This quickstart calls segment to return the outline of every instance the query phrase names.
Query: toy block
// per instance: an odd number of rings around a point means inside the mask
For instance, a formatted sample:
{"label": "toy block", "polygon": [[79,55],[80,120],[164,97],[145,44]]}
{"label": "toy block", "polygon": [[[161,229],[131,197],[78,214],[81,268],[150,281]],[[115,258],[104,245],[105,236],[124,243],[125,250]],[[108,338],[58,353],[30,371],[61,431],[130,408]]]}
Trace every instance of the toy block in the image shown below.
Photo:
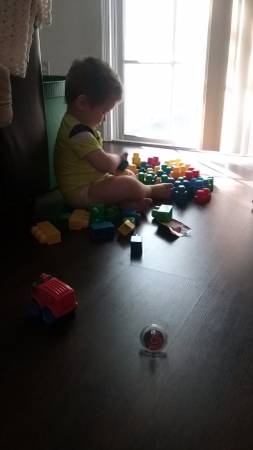
{"label": "toy block", "polygon": [[121,219],[121,210],[118,206],[114,205],[112,205],[105,208],[105,221],[110,222],[112,222],[114,225],[120,223]]}
{"label": "toy block", "polygon": [[167,183],[168,181],[168,175],[167,174],[163,174],[161,177],[161,182],[163,183]]}
{"label": "toy block", "polygon": [[142,255],[143,248],[142,243],[142,237],[139,235],[135,235],[131,236],[130,244],[131,248],[130,254],[131,258],[140,258]]}
{"label": "toy block", "polygon": [[213,190],[214,177],[212,176],[208,176],[208,189],[209,187],[210,191],[214,191]]}
{"label": "toy block", "polygon": [[44,222],[38,222],[36,226],[32,227],[31,232],[34,237],[42,244],[46,244],[50,245],[58,243],[62,242],[61,241],[61,232],[53,225],[51,223],[47,221],[42,221]]}
{"label": "toy block", "polygon": [[159,157],[155,156],[153,157],[148,157],[147,163],[152,167],[159,165]]}
{"label": "toy block", "polygon": [[182,163],[183,164],[180,164],[179,168],[181,176],[184,176],[187,169],[186,165]]}
{"label": "toy block", "polygon": [[205,189],[200,189],[196,191],[196,193],[194,197],[194,201],[199,204],[204,204],[210,201],[211,197],[211,193],[209,189],[207,188],[203,188]]}
{"label": "toy block", "polygon": [[135,228],[135,224],[131,221],[129,219],[125,219],[118,229],[118,232],[124,236],[126,236],[132,232]]}
{"label": "toy block", "polygon": [[174,178],[178,178],[180,175],[180,169],[177,167],[176,167],[171,171],[170,175]]}
{"label": "toy block", "polygon": [[173,177],[169,176],[168,179],[168,181],[167,182],[173,185],[175,184],[175,179]]}
{"label": "toy block", "polygon": [[192,170],[193,176],[193,177],[197,178],[200,177],[200,171],[196,169],[194,169]]}
{"label": "toy block", "polygon": [[122,210],[121,215],[122,220],[130,219],[128,220],[132,221],[132,219],[134,219],[134,223],[138,226],[140,224],[141,218],[141,214],[136,212],[137,211],[130,210],[124,209],[126,210]]}
{"label": "toy block", "polygon": [[152,161],[152,165],[154,166],[158,166],[160,164],[159,157],[157,156],[153,156]]}
{"label": "toy block", "polygon": [[193,178],[193,174],[192,170],[187,169],[187,171],[186,169],[184,176],[185,174],[186,179],[191,180],[189,179]]}
{"label": "toy block", "polygon": [[193,197],[194,193],[193,189],[189,180],[188,179],[184,179],[182,183],[184,186],[188,194],[188,197],[189,199]]}
{"label": "toy block", "polygon": [[173,166],[175,167],[179,164],[176,162],[180,160],[178,160],[173,159],[171,160],[165,161],[165,164],[168,166]]}
{"label": "toy block", "polygon": [[195,194],[197,191],[198,190],[203,189],[203,179],[199,177],[200,178],[192,178],[191,181],[191,185],[194,192]]}
{"label": "toy block", "polygon": [[153,218],[154,218],[158,221],[167,222],[171,220],[172,218],[173,207],[170,205],[163,204],[159,206],[155,206],[151,213]]}
{"label": "toy block", "polygon": [[105,208],[104,204],[100,203],[96,203],[89,206],[90,216],[90,223],[99,222],[103,222],[105,219]]}
{"label": "toy block", "polygon": [[97,222],[91,223],[90,227],[91,231],[91,236],[93,240],[113,240],[113,239],[115,235],[115,227],[113,223],[105,221],[101,222]]}
{"label": "toy block", "polygon": [[148,163],[145,161],[140,161],[139,166],[140,169],[142,170],[146,170],[147,166],[148,168]]}
{"label": "toy block", "polygon": [[145,181],[145,184],[149,185],[153,184],[153,175],[151,173],[147,173]]}
{"label": "toy block", "polygon": [[179,206],[183,206],[187,203],[189,198],[188,193],[185,186],[182,184],[180,184],[180,185],[173,188],[172,197],[174,202]]}
{"label": "toy block", "polygon": [[72,230],[80,230],[86,228],[88,228],[89,224],[89,216],[90,216],[89,212],[83,209],[75,209],[72,213],[69,218],[69,229]]}
{"label": "toy block", "polygon": [[138,180],[143,183],[145,183],[145,173],[143,172],[139,172],[138,175]]}
{"label": "toy block", "polygon": [[134,153],[132,159],[132,164],[134,164],[138,167],[140,165],[141,161],[139,154],[140,153]]}

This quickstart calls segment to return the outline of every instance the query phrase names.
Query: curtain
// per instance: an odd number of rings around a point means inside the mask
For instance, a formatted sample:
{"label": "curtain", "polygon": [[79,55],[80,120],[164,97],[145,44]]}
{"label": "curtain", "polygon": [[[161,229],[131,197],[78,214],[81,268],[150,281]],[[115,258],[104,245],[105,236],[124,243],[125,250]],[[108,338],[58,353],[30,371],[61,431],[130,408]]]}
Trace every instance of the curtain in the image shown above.
{"label": "curtain", "polygon": [[229,54],[227,75],[221,137],[221,152],[246,156],[253,155],[253,0],[233,0],[233,8],[229,50]]}

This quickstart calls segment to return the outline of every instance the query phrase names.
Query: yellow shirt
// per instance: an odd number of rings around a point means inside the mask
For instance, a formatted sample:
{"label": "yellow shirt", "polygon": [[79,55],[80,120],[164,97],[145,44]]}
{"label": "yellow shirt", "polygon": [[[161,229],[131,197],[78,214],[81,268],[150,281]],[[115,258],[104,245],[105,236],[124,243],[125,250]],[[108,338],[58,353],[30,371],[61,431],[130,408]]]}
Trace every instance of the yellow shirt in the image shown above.
{"label": "yellow shirt", "polygon": [[81,123],[71,115],[66,113],[62,120],[58,133],[55,146],[54,163],[55,161],[55,173],[59,189],[63,195],[71,191],[91,183],[102,177],[104,173],[97,170],[86,160],[85,156],[94,151],[102,148],[103,143],[100,132]]}

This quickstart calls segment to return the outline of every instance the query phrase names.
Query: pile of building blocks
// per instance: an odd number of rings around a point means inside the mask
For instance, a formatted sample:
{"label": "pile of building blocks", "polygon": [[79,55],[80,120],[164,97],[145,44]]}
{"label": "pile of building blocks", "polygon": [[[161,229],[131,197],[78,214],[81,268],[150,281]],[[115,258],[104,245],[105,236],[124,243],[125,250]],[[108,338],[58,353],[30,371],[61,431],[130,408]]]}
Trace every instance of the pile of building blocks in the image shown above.
{"label": "pile of building blocks", "polygon": [[[197,203],[202,205],[210,201],[213,188],[213,176],[202,177],[199,170],[185,163],[180,159],[167,160],[162,165],[157,156],[149,157],[146,162],[141,160],[139,153],[133,153],[132,163],[127,167],[135,173],[138,180],[145,184],[150,185],[160,183],[171,183],[172,188],[170,200],[178,206],[184,206],[192,199]],[[92,240],[113,240],[116,234],[123,237],[131,236],[131,257],[135,256],[140,257],[142,253],[142,240],[141,236],[133,235],[135,229],[140,223],[141,215],[135,211],[129,210],[123,210],[116,205],[108,206],[98,203],[90,206],[88,210],[82,209],[76,209],[72,213],[64,214],[59,220],[59,228],[65,228],[66,222],[69,230],[78,230],[89,229]],[[31,230],[32,235],[41,243],[50,245],[61,242],[61,231],[48,221],[37,223]],[[160,224],[169,222],[172,218],[172,214],[173,206],[164,204],[159,206],[154,207],[152,211],[152,217]],[[125,159],[120,170],[124,170],[128,163]]]}
{"label": "pile of building blocks", "polygon": [[202,177],[199,170],[185,163],[180,159],[169,160],[161,164],[158,157],[151,157],[146,161],[142,161],[138,153],[133,153],[132,164],[127,167],[134,172],[139,181],[146,185],[150,185],[160,183],[171,183],[172,187],[172,191],[170,200],[178,206],[184,206],[192,199],[199,204],[204,204],[211,200],[211,193],[213,190],[213,176]]}
{"label": "pile of building blocks", "polygon": [[[140,223],[142,215],[132,210],[122,209],[117,206],[107,206],[98,203],[90,206],[89,210],[81,209],[77,209],[68,215],[68,226],[69,230],[78,230],[89,229],[92,240],[112,240],[115,236],[117,231],[119,236],[126,237],[132,234],[135,229]],[[49,222],[38,222],[31,230],[32,235],[42,244],[53,244],[61,242],[61,231]]]}
{"label": "pile of building blocks", "polygon": [[[131,234],[134,230],[137,225],[139,225],[141,219],[141,215],[135,211],[129,210],[123,210],[116,206],[112,206],[106,207],[102,204],[94,204],[89,207],[90,217],[90,226],[92,233],[92,239],[113,239],[113,238],[117,231],[119,235],[125,237]],[[103,229],[103,232],[100,230]]]}

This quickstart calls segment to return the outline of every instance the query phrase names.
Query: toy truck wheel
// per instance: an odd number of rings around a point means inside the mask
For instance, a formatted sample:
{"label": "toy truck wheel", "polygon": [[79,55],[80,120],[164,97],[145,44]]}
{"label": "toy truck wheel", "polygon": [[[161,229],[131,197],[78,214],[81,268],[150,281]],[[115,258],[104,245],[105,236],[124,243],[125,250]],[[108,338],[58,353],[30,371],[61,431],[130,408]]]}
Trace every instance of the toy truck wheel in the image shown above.
{"label": "toy truck wheel", "polygon": [[53,325],[51,324],[55,323],[56,319],[52,313],[48,308],[44,308],[46,309],[43,309],[42,314],[43,321],[48,325]]}
{"label": "toy truck wheel", "polygon": [[32,318],[36,318],[40,317],[41,313],[41,309],[37,302],[34,300],[33,299],[31,303],[28,307],[28,316]]}

